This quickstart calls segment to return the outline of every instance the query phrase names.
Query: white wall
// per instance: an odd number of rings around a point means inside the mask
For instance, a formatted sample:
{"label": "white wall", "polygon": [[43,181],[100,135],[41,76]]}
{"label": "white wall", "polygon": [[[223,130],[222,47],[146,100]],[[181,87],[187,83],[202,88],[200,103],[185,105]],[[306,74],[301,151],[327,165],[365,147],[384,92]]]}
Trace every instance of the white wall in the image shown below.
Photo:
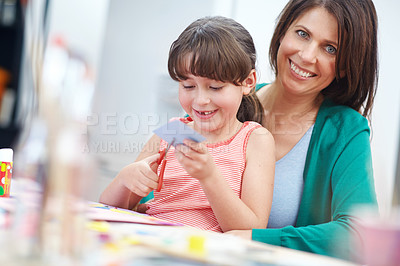
{"label": "white wall", "polygon": [[49,40],[54,36],[62,36],[66,41],[69,47],[84,56],[84,60],[93,68],[95,72],[100,64],[101,50],[103,45],[105,28],[107,22],[108,8],[109,0],[50,0],[49,13]]}
{"label": "white wall", "polygon": [[[258,71],[261,82],[270,82],[272,78],[267,55],[269,43],[276,18],[287,0],[266,1],[262,0],[206,0],[202,1],[194,0],[157,0],[147,1],[125,0],[104,0],[66,1],[54,0],[58,7],[57,18],[53,18],[57,23],[57,29],[62,29],[74,45],[81,47],[98,71],[97,85],[93,113],[93,117],[89,118],[89,128],[92,134],[91,143],[91,151],[99,160],[103,173],[99,178],[99,187],[97,193],[106,185],[121,167],[134,160],[140,147],[147,139],[152,129],[164,122],[170,117],[181,113],[176,96],[176,84],[168,77],[166,64],[168,52],[171,43],[188,24],[197,18],[207,15],[222,15],[232,17],[245,26],[253,36],[258,54]],[[380,76],[379,85],[372,117],[372,147],[375,178],[379,204],[384,212],[388,210],[391,200],[396,166],[399,129],[399,117],[400,85],[396,78],[400,56],[397,50],[400,39],[398,32],[400,2],[393,0],[375,0],[379,21]],[[78,2],[81,7],[76,9]]]}
{"label": "white wall", "polygon": [[400,2],[395,0],[376,0],[375,3],[379,19],[379,46],[380,66],[379,85],[372,116],[372,127],[373,133],[372,146],[374,169],[378,198],[382,211],[387,212],[392,200],[392,194],[397,164],[399,133],[399,116],[400,84],[397,78],[397,71],[400,58],[400,54],[397,49],[400,39],[398,25],[400,21],[398,12],[400,9]]}
{"label": "white wall", "polygon": [[[87,64],[94,79],[98,73],[100,66],[100,62],[102,55],[102,49],[104,41],[104,37],[108,14],[108,8],[109,0],[50,0],[48,20],[48,38],[50,42],[56,37],[61,37],[65,42],[69,51],[73,52]],[[93,182],[93,189],[87,192],[87,198],[93,200],[98,199],[99,191],[104,187],[96,186],[97,182]]]}

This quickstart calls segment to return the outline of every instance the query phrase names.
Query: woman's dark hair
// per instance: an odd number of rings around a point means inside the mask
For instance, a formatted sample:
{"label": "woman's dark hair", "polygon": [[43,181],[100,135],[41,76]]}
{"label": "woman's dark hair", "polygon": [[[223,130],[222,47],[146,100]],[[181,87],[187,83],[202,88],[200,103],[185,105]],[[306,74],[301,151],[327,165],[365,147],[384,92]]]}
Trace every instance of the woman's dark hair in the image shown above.
{"label": "woman's dark hair", "polygon": [[[177,81],[186,80],[190,74],[223,82],[231,83],[237,86],[241,84],[255,67],[256,57],[256,52],[252,37],[246,29],[240,24],[232,19],[219,16],[201,18],[190,24],[172,44],[170,49],[168,63],[168,70],[171,78]],[[255,87],[251,91],[248,95],[244,95],[237,114],[237,119],[242,122],[247,121],[255,121],[262,124],[263,114],[263,108],[255,93]]]}
{"label": "woman's dark hair", "polygon": [[[270,63],[276,75],[278,74],[277,63],[277,56],[280,44],[280,40],[283,38],[291,24],[306,12],[315,7],[322,7],[335,17],[338,23],[338,52],[336,56],[336,77],[329,86],[322,91],[323,96],[331,99],[338,104],[346,105],[361,113],[365,118],[369,116],[372,108],[376,91],[378,79],[377,25],[377,17],[375,7],[371,0],[291,0],[287,4],[279,16],[271,42],[269,51]],[[345,75],[340,78],[340,71],[344,71]]]}

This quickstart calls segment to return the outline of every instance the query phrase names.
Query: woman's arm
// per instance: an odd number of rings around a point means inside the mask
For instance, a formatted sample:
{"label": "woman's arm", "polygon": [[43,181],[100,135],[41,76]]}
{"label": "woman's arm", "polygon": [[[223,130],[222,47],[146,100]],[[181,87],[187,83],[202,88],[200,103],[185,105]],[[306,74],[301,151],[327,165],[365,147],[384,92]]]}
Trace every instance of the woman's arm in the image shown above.
{"label": "woman's arm", "polygon": [[135,162],[123,168],[113,180],[106,188],[101,195],[99,202],[109,205],[127,209],[131,209],[139,202],[141,198],[145,196],[158,186],[158,176],[156,173],[157,163],[155,163],[159,157],[158,153],[161,139],[158,136],[154,135],[145,145],[143,149],[135,161]]}
{"label": "woman's arm", "polygon": [[246,168],[243,175],[241,198],[237,197],[224,178],[208,153],[207,149],[204,144],[187,141],[184,143],[188,146],[181,146],[176,149],[176,155],[178,160],[189,174],[193,177],[198,179],[205,193],[222,230],[223,231],[238,229],[265,228],[267,224],[272,201],[273,186],[275,163],[275,154],[273,136],[264,128],[256,128],[249,137],[246,155]]}
{"label": "woman's arm", "polygon": [[[359,235],[358,229],[354,223],[358,218],[354,216],[354,208],[361,204],[368,204],[377,207],[373,181],[373,176],[369,137],[368,131],[364,130],[353,135],[350,140],[343,145],[339,139],[335,143],[345,146],[338,152],[334,152],[340,156],[332,157],[332,152],[320,147],[320,152],[314,151],[319,159],[311,166],[316,169],[314,176],[306,176],[304,193],[296,227],[290,226],[279,229],[256,229],[252,231],[252,239],[266,243],[346,259],[354,259],[357,253],[351,245],[351,238]],[[317,183],[326,180],[328,184],[326,189]],[[327,160],[332,162],[333,168],[326,168]],[[328,215],[322,215],[323,209],[327,211]],[[307,178],[313,181],[307,184]]]}

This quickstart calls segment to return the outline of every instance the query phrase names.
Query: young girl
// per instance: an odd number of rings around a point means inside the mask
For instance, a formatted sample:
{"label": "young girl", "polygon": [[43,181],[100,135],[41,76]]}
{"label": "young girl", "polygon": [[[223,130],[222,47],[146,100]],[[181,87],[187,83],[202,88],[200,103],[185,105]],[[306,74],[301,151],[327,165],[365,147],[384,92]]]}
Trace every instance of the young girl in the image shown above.
{"label": "young girl", "polygon": [[[263,110],[254,93],[256,78],[255,66],[256,56],[254,44],[251,36],[243,26],[231,19],[220,17],[208,17],[197,20],[189,25],[171,46],[168,63],[169,75],[179,82],[179,101],[189,117],[180,119],[208,139],[202,143],[185,140],[184,145],[172,146],[167,155],[167,163],[164,176],[164,185],[160,192],[154,192],[154,200],[148,204],[147,213],[155,217],[207,230],[223,232],[236,229],[266,228],[272,200],[275,160],[274,142],[270,133],[253,120],[261,123]],[[158,186],[158,177],[156,172],[158,152],[166,147],[167,143],[154,135],[146,144],[135,163],[123,168],[101,195],[100,202],[119,207],[131,209],[145,196]]]}

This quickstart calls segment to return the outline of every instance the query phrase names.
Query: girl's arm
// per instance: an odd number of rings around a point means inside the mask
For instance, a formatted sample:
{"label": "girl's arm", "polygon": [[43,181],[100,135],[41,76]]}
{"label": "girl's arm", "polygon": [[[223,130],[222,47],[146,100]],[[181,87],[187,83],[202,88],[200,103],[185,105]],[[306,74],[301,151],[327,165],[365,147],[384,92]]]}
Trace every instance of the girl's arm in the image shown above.
{"label": "girl's arm", "polygon": [[243,176],[241,198],[238,198],[226,181],[213,161],[212,158],[204,144],[185,140],[185,146],[181,145],[177,147],[176,152],[177,159],[191,176],[198,179],[209,201],[223,232],[236,229],[266,228],[271,207],[272,201],[273,188],[275,164],[275,154],[274,141],[272,135],[264,128],[256,128],[249,137],[246,155],[246,168]]}
{"label": "girl's arm", "polygon": [[135,162],[123,168],[113,180],[106,188],[101,195],[99,202],[113,206],[127,209],[131,209],[139,202],[141,198],[145,196],[158,186],[158,176],[156,173],[157,163],[155,163],[159,157],[160,138],[158,136],[154,135],[145,145],[143,149],[135,161]]}

